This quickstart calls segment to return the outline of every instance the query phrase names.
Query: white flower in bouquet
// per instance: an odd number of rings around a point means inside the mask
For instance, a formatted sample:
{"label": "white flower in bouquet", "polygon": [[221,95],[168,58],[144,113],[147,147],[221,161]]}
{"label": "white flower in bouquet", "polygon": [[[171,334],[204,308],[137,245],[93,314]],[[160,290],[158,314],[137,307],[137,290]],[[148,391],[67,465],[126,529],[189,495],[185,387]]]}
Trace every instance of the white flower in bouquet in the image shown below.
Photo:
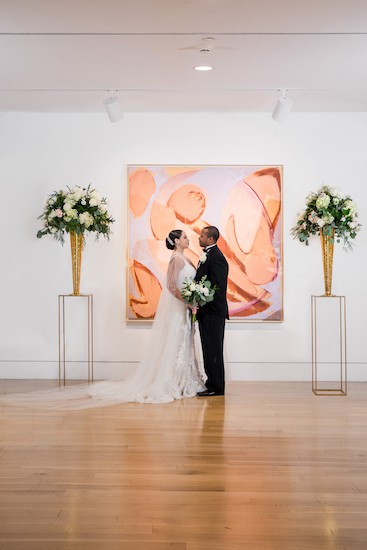
{"label": "white flower in bouquet", "polygon": [[88,228],[92,225],[94,220],[90,213],[89,212],[85,212],[80,214],[79,215],[79,220],[82,225],[84,224],[86,228]]}
{"label": "white flower in bouquet", "polygon": [[91,197],[91,198],[89,202],[90,206],[98,206],[100,202],[101,201],[94,197]]}
{"label": "white flower in bouquet", "polygon": [[48,234],[52,235],[58,242],[64,243],[64,234],[72,231],[80,235],[86,232],[95,232],[97,240],[101,234],[109,239],[111,231],[111,224],[115,221],[108,212],[108,207],[105,198],[101,198],[99,193],[89,185],[87,188],[76,186],[71,189],[56,191],[48,198],[45,204],[43,212],[39,217],[43,223],[43,228],[37,232],[37,237],[40,238]]}
{"label": "white flower in bouquet", "polygon": [[342,240],[344,249],[352,249],[352,240],[354,240],[362,225],[358,221],[358,213],[357,206],[349,196],[342,193],[335,188],[324,186],[317,192],[312,192],[307,196],[305,209],[298,217],[296,225],[290,230],[293,237],[308,245],[310,236],[322,234],[326,236],[332,236],[334,230],[334,237],[338,243]]}
{"label": "white flower in bouquet", "polygon": [[216,285],[212,286],[210,281],[207,280],[207,276],[204,276],[198,283],[190,279],[185,279],[181,291],[181,295],[185,303],[189,304],[193,309],[192,317],[192,321],[195,322],[197,317],[196,316],[196,311],[198,306],[202,306],[209,302],[213,301],[215,292],[217,289]]}
{"label": "white flower in bouquet", "polygon": [[68,210],[67,213],[64,218],[65,222],[69,222],[78,218],[78,214],[77,210],[72,208],[73,209]]}

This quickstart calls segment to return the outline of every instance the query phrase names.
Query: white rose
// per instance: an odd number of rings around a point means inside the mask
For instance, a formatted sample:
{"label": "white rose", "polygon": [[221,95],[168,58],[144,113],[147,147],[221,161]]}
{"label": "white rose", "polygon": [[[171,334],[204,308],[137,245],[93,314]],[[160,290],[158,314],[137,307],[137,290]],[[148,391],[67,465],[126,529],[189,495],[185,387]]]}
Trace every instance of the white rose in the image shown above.
{"label": "white rose", "polygon": [[99,203],[101,200],[101,198],[99,192],[94,189],[90,191],[90,197],[96,199]]}
{"label": "white rose", "polygon": [[195,291],[196,289],[196,283],[194,282],[192,282],[189,287],[190,291]]}
{"label": "white rose", "polygon": [[93,197],[92,197],[89,202],[90,206],[98,206],[99,204],[99,200],[97,198]]}
{"label": "white rose", "polygon": [[72,192],[71,197],[73,200],[77,202],[81,197],[80,189],[76,188],[74,188],[76,189]]}
{"label": "white rose", "polygon": [[206,263],[205,262],[207,259],[207,255],[204,251],[200,256],[199,260],[201,264],[202,263]]}

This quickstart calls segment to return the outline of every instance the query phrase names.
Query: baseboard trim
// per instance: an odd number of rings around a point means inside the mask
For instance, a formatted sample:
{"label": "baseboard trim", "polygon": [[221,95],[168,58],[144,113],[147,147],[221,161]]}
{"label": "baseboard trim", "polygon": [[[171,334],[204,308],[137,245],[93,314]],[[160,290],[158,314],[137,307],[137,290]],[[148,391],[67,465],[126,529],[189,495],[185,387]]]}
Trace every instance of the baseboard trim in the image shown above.
{"label": "baseboard trim", "polygon": [[[279,362],[229,362],[226,366],[226,379],[236,381],[311,381],[311,364],[306,362],[283,363]],[[12,360],[1,360],[0,365],[0,379],[58,379],[59,373],[58,361]],[[113,379],[123,379],[137,367],[138,361],[127,362],[121,361],[94,361],[94,380]],[[79,361],[74,362],[69,361],[66,368],[66,378],[72,380],[87,379],[87,363]],[[348,366],[348,373],[347,377],[349,382],[367,381],[367,363],[351,362]],[[340,370],[338,364],[325,363],[318,366],[318,377],[319,381],[328,380],[338,380]]]}

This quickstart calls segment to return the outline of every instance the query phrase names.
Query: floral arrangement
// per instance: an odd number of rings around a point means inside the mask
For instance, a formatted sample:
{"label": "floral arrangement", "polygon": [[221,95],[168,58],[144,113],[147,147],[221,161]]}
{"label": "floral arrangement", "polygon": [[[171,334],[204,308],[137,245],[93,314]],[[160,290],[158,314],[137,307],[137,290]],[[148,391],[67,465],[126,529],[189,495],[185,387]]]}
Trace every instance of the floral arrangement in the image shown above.
{"label": "floral arrangement", "polygon": [[197,320],[197,307],[202,306],[209,302],[213,301],[215,292],[217,288],[215,284],[212,288],[211,282],[207,280],[207,276],[205,274],[199,282],[194,281],[190,279],[185,279],[181,291],[181,295],[183,299],[187,304],[191,305],[193,309],[192,314],[192,319],[193,323]]}
{"label": "floral arrangement", "polygon": [[64,234],[73,231],[78,234],[82,234],[87,231],[96,233],[96,239],[101,234],[109,239],[111,230],[110,226],[115,220],[109,215],[105,197],[102,199],[98,192],[89,185],[86,189],[76,185],[73,189],[55,191],[47,198],[43,213],[37,218],[43,220],[43,228],[37,232],[38,239],[49,234],[63,244],[64,242]]}
{"label": "floral arrangement", "polygon": [[352,249],[352,241],[356,236],[361,227],[358,221],[358,213],[356,205],[349,196],[342,193],[336,189],[328,186],[322,186],[318,192],[312,192],[307,196],[305,210],[299,214],[297,224],[290,230],[293,237],[308,245],[310,236],[324,234],[322,235],[332,237],[334,231],[334,238],[338,242],[343,241],[343,249]]}

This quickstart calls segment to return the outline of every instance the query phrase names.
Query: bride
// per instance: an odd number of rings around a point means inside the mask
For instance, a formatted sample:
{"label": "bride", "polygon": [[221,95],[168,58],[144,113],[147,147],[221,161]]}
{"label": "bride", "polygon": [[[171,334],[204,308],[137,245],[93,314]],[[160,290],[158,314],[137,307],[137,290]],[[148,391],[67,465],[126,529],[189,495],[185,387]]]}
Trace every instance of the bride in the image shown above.
{"label": "bride", "polygon": [[200,371],[194,347],[194,331],[192,326],[190,309],[183,300],[180,291],[185,279],[193,279],[197,270],[183,252],[189,247],[189,240],[184,230],[172,230],[166,240],[166,247],[173,251],[168,266],[166,286],[162,292],[146,352],[135,373],[125,380],[97,382],[91,385],[76,386],[1,397],[0,401],[16,405],[71,409],[90,408],[128,402],[155,403],[165,403],[187,397],[192,397],[205,388],[203,376]]}

